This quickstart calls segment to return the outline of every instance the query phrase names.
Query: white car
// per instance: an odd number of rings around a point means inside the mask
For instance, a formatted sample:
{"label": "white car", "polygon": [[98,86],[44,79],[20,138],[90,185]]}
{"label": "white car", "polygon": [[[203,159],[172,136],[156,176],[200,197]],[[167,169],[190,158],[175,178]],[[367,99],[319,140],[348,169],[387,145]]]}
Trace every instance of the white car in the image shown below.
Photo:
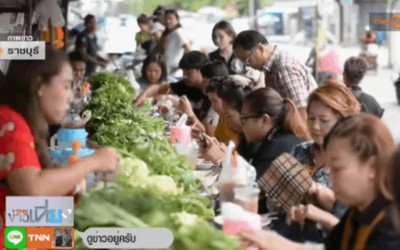
{"label": "white car", "polygon": [[107,54],[123,54],[127,52],[133,53],[136,49],[136,45],[135,36],[139,29],[135,16],[125,15],[124,16],[114,17],[109,17],[105,18],[105,26],[98,33],[99,43],[103,44],[102,51]]}

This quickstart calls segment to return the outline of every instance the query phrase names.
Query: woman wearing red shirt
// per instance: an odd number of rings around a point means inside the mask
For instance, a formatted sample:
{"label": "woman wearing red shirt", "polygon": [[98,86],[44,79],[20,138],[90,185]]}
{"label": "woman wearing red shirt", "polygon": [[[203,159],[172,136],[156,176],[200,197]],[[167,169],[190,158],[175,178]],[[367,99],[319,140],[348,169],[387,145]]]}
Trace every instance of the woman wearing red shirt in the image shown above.
{"label": "woman wearing red shirt", "polygon": [[117,170],[120,157],[114,148],[104,148],[97,150],[95,154],[64,167],[54,168],[49,155],[47,140],[48,124],[58,124],[66,114],[72,100],[71,86],[73,78],[72,70],[68,60],[62,53],[52,49],[46,49],[46,60],[34,61],[11,61],[4,84],[0,85],[0,213],[3,226],[0,235],[0,244],[4,248],[5,202],[5,196],[10,195],[33,196],[61,196],[70,193],[90,172],[113,172]]}

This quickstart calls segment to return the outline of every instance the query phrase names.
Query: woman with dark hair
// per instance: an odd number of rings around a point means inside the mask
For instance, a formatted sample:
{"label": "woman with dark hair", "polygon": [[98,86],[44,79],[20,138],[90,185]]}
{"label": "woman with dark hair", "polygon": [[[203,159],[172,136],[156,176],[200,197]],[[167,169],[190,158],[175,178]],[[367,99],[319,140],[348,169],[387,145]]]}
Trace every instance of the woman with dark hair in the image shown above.
{"label": "woman with dark hair", "polygon": [[[323,148],[326,153],[327,165],[330,170],[330,176],[333,186],[333,190],[337,199],[350,207],[340,221],[330,232],[324,243],[324,250],[338,249],[347,250],[353,249],[374,250],[391,250],[400,248],[400,236],[395,227],[392,207],[393,197],[389,184],[391,180],[390,160],[395,149],[395,144],[392,136],[386,125],[378,118],[369,114],[362,113],[357,115],[341,119],[324,139]],[[252,245],[264,250],[299,249],[299,250],[314,249],[306,244],[294,243],[282,237],[267,231],[260,231],[256,232],[244,232],[240,234],[242,244],[246,246]]]}
{"label": "woman with dark hair", "polygon": [[164,23],[166,27],[160,42],[159,43],[161,46],[159,50],[160,53],[164,54],[166,59],[167,69],[168,75],[171,75],[175,77],[181,77],[182,73],[179,69],[179,62],[185,53],[191,51],[191,44],[190,40],[186,37],[184,33],[181,25],[179,22],[179,17],[178,12],[174,9],[167,9],[164,13]]}
{"label": "woman with dark hair", "polygon": [[232,25],[224,20],[219,22],[213,27],[212,34],[212,40],[214,44],[219,48],[209,54],[210,61],[219,61],[224,63],[228,69],[230,74],[238,74],[243,75],[252,80],[257,87],[264,87],[265,85],[264,77],[261,71],[256,70],[244,65],[242,61],[237,58],[233,51],[233,42],[236,36],[236,33]]}
{"label": "woman with dark hair", "polygon": [[[232,44],[234,40],[236,35],[235,31],[233,27],[229,22],[225,21],[220,21],[213,27],[212,34],[212,40],[214,44],[219,48],[211,53],[210,52],[209,57],[211,61],[220,61],[225,63],[231,74],[236,73],[235,66],[232,62],[235,58],[233,51]],[[237,67],[243,67],[243,64],[242,64]]]}
{"label": "woman with dark hair", "polygon": [[[221,100],[220,113],[223,115],[225,122],[231,133],[238,135],[234,140],[237,144],[238,151],[242,156],[246,158],[245,153],[245,149],[249,147],[243,135],[239,135],[242,133],[242,125],[240,119],[240,111],[243,105],[244,100],[247,94],[251,92],[250,88],[246,87],[240,82],[234,80],[229,76],[225,77],[220,77],[212,79],[208,88],[207,88],[210,92],[214,86],[216,88],[212,91],[216,91],[217,97]],[[203,155],[205,159],[213,162],[219,164],[224,156],[225,152],[225,141],[218,141],[217,138],[206,136],[205,137],[207,141],[207,146],[204,150]]]}
{"label": "woman with dark hair", "polygon": [[141,75],[142,75],[141,79],[139,80],[141,87],[141,89],[147,88],[147,87],[155,84],[159,84],[166,83],[167,81],[167,71],[166,67],[165,58],[162,54],[151,54],[143,61],[142,71]]}
{"label": "woman with dark hair", "polygon": [[[24,61],[11,61],[6,77],[5,83],[0,88],[0,214],[4,223],[5,203],[5,197],[9,195],[34,196],[60,196],[70,194],[80,182],[91,172],[113,172],[117,170],[120,157],[114,148],[102,148],[97,150],[95,154],[63,167],[55,168],[50,158],[47,141],[48,124],[58,124],[66,114],[72,100],[71,86],[73,78],[72,70],[67,58],[61,53],[53,49],[46,49],[46,60],[34,61],[30,60]],[[3,231],[0,237],[3,241]]]}
{"label": "woman with dark hair", "polygon": [[284,152],[289,152],[294,146],[303,141],[310,138],[308,130],[305,123],[301,118],[300,113],[291,99],[281,97],[278,92],[270,88],[262,88],[252,92],[246,97],[241,111],[241,115],[240,119],[242,124],[242,129],[247,141],[253,143],[260,143],[260,147],[258,151],[254,153],[250,159],[249,159],[256,169],[258,179],[262,175],[275,159]]}

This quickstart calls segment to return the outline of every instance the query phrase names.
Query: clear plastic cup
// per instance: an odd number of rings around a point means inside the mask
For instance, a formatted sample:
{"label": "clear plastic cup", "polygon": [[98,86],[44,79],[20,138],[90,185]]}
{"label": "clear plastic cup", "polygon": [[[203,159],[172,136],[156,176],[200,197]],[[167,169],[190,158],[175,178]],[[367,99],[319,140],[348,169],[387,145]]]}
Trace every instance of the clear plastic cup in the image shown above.
{"label": "clear plastic cup", "polygon": [[245,210],[249,212],[256,213],[258,213],[258,205],[260,190],[257,186],[246,186],[242,187],[238,187],[234,188],[234,203],[240,206]]}

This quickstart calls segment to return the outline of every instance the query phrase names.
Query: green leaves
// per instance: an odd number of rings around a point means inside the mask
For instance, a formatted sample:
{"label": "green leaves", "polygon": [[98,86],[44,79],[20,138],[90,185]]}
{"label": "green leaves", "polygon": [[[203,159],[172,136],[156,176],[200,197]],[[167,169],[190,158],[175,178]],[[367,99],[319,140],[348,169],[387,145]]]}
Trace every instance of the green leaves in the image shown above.
{"label": "green leaves", "polygon": [[[92,76],[90,82],[96,91],[86,108],[85,112],[91,118],[87,124],[91,140],[101,146],[113,146],[125,157],[122,163],[122,171],[117,177],[115,183],[110,183],[105,187],[97,190],[93,190],[83,196],[75,210],[75,225],[78,230],[83,231],[89,227],[144,227],[149,226],[170,228],[174,233],[175,241],[171,249],[181,250],[186,249],[237,249],[237,245],[221,232],[217,232],[206,220],[213,218],[214,214],[208,199],[199,196],[201,181],[195,178],[191,169],[186,162],[186,158],[178,154],[176,150],[163,135],[166,128],[162,119],[150,117],[151,103],[147,102],[142,108],[137,108],[132,104],[133,88],[122,78],[109,73],[100,73]],[[199,218],[193,225],[189,226],[176,222],[173,215],[182,212],[195,215]]]}

